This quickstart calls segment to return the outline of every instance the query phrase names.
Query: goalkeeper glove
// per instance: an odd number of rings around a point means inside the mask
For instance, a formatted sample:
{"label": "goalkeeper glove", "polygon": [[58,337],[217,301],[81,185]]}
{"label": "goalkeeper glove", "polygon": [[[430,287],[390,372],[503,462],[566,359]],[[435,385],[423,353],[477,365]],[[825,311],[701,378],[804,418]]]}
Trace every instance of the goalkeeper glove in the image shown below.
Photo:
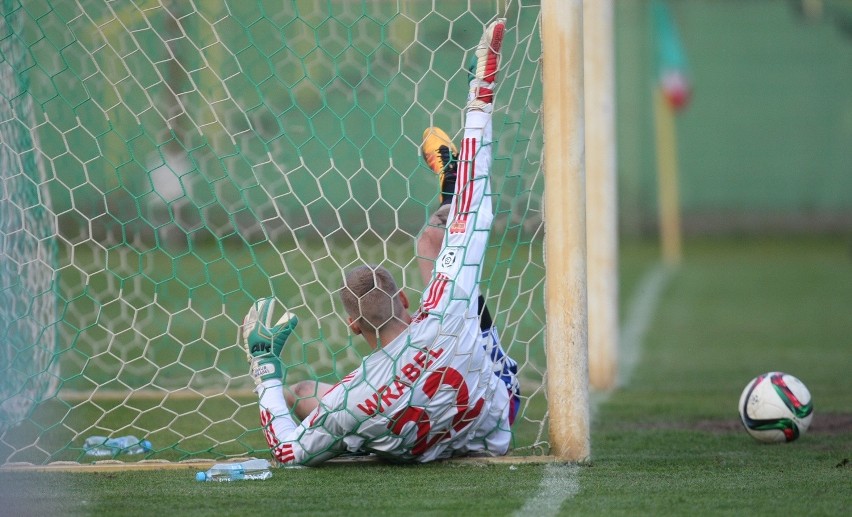
{"label": "goalkeeper glove", "polygon": [[256,384],[269,380],[281,380],[283,376],[282,364],[279,357],[286,341],[298,323],[298,317],[285,310],[283,315],[273,324],[277,301],[273,298],[261,298],[254,303],[245,318],[242,327],[243,339],[250,365],[250,373]]}

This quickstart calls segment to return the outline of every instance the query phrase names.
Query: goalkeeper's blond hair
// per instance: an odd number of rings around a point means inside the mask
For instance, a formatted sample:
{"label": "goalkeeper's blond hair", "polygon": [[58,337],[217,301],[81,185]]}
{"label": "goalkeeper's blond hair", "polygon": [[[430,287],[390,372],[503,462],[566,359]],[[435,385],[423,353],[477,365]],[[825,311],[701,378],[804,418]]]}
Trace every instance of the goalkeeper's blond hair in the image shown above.
{"label": "goalkeeper's blond hair", "polygon": [[365,265],[354,268],[347,273],[340,294],[344,307],[350,318],[361,327],[362,332],[378,333],[394,323],[404,323],[405,308],[399,296],[400,290],[392,276],[384,267],[378,266]]}

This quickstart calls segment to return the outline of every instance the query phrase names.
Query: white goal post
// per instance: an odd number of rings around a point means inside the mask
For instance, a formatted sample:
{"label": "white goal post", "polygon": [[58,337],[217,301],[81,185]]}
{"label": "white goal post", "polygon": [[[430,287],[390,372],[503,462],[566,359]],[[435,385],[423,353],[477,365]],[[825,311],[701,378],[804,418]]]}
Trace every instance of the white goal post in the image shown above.
{"label": "white goal post", "polygon": [[572,0],[567,2],[542,2],[543,78],[544,87],[543,118],[544,123],[545,211],[546,216],[545,245],[546,266],[547,346],[548,368],[547,388],[552,454],[561,459],[584,461],[590,458],[588,374],[588,318],[587,283],[586,205],[583,43],[583,0]]}

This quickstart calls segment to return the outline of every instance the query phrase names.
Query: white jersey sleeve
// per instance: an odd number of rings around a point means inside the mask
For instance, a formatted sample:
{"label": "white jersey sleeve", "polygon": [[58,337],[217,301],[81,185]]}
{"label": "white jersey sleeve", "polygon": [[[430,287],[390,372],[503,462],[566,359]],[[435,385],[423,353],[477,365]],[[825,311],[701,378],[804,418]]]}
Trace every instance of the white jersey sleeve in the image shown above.
{"label": "white jersey sleeve", "polygon": [[[299,424],[296,424],[282,395],[280,383],[267,385],[260,388],[260,418],[266,440],[276,460],[283,465],[315,465],[337,456],[346,451],[344,439],[353,426],[343,413],[330,418],[334,413],[321,405]],[[339,388],[339,383],[329,393]]]}
{"label": "white jersey sleeve", "polygon": [[481,276],[482,264],[493,218],[490,181],[492,158],[491,146],[492,130],[491,115],[480,111],[471,111],[466,114],[464,134],[459,157],[455,190],[442,246],[436,262],[431,281],[424,291],[420,311],[424,313],[447,313],[462,314],[471,309],[474,314],[477,308],[478,286]]}

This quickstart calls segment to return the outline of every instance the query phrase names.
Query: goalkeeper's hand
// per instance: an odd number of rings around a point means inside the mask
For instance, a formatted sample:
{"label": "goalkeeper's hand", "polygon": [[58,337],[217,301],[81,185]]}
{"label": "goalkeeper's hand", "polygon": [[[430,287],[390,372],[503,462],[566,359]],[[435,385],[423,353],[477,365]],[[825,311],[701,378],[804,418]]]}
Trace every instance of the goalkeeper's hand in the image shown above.
{"label": "goalkeeper's hand", "polygon": [[251,365],[250,373],[256,382],[283,377],[279,357],[288,338],[298,324],[298,318],[287,310],[275,321],[275,314],[279,312],[277,299],[272,298],[261,298],[253,304],[244,320],[242,330],[243,340]]}

